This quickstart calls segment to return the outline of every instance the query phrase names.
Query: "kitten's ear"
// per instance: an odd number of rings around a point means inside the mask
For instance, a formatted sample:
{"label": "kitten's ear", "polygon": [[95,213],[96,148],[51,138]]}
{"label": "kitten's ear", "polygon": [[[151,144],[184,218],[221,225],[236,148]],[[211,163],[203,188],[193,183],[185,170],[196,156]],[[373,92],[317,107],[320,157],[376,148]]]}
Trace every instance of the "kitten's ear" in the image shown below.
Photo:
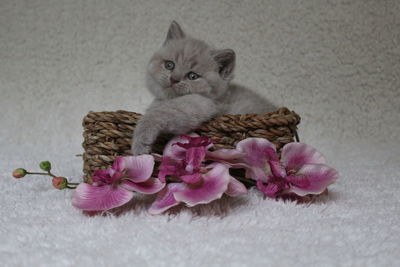
{"label": "kitten's ear", "polygon": [[166,39],[164,43],[164,45],[168,43],[170,40],[174,40],[181,39],[185,37],[185,34],[179,25],[176,21],[172,21],[172,22],[169,28]]}
{"label": "kitten's ear", "polygon": [[226,80],[231,80],[233,77],[233,73],[235,65],[235,52],[231,49],[224,49],[222,50],[216,50],[212,52],[212,56],[213,56],[215,61],[218,63],[219,67],[219,73],[222,78]]}

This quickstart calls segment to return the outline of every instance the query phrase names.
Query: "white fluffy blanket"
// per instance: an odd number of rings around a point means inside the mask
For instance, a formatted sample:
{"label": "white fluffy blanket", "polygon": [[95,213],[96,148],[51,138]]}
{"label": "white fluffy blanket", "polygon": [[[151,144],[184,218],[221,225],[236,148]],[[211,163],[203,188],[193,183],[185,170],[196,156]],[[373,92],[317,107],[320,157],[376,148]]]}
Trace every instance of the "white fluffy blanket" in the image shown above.
{"label": "white fluffy blanket", "polygon": [[[362,266],[396,266],[398,261],[400,238],[399,158],[400,154],[397,149],[357,144],[337,147],[321,146],[331,164],[340,171],[342,177],[331,188],[329,196],[311,205],[298,205],[265,199],[259,192],[253,191],[247,196],[235,199],[231,198],[190,210],[184,209],[171,215],[152,216],[147,214],[145,208],[150,204],[148,199],[137,198],[118,216],[103,216],[88,217],[72,207],[70,201],[71,193],[53,189],[49,179],[34,177],[18,180],[11,179],[9,173],[2,166],[0,189],[1,214],[0,243],[0,258],[4,266],[155,266]],[[60,157],[55,160],[55,172],[72,176],[80,176],[81,161]],[[11,170],[11,166],[36,166],[32,160],[22,161],[12,158],[6,166]],[[2,158],[3,164],[8,159]]]}

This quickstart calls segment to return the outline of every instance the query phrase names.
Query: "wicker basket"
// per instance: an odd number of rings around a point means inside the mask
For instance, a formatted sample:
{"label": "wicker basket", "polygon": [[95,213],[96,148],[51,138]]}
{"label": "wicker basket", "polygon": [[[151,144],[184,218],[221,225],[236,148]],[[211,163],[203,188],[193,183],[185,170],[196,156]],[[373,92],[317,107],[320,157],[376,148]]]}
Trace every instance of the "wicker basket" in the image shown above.
{"label": "wicker basket", "polygon": [[[83,171],[85,181],[90,183],[92,172],[97,169],[102,169],[109,168],[116,157],[121,156],[131,155],[131,147],[132,137],[136,124],[142,115],[134,112],[122,111],[114,112],[89,112],[83,120],[84,133],[83,134],[84,138],[83,147],[85,151],[83,155],[84,165]],[[249,137],[258,137],[265,138],[272,142],[280,149],[284,145],[298,139],[296,130],[297,126],[300,122],[300,118],[298,114],[283,107],[274,112],[262,114],[230,115],[226,115],[215,118],[201,126],[201,127],[194,131],[200,135],[219,139],[213,147],[220,148],[233,148],[239,141]],[[153,147],[153,152],[161,153],[164,146],[171,136],[161,136],[157,141]]]}

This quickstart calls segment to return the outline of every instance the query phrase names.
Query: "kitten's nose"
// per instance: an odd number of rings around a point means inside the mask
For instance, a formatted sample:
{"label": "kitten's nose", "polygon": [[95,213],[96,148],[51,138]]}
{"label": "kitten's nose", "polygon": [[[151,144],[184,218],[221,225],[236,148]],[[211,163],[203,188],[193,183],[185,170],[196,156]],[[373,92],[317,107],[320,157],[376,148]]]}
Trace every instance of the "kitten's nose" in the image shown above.
{"label": "kitten's nose", "polygon": [[171,84],[175,84],[179,82],[180,81],[174,78],[175,77],[170,77],[170,82]]}

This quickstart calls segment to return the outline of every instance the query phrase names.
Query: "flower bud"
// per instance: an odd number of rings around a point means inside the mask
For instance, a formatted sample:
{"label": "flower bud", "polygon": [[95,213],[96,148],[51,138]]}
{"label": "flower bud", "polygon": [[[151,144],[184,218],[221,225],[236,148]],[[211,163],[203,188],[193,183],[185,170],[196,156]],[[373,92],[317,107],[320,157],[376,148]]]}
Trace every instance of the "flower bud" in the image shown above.
{"label": "flower bud", "polygon": [[18,178],[17,179],[24,177],[27,173],[27,171],[26,170],[22,168],[17,168],[19,169],[15,169],[12,174],[14,178]]}
{"label": "flower bud", "polygon": [[51,169],[51,163],[48,161],[42,161],[44,162],[40,162],[39,166],[42,170],[46,171],[50,171]]}
{"label": "flower bud", "polygon": [[64,177],[55,177],[52,179],[52,183],[54,187],[60,190],[65,189],[67,187],[68,183],[67,179]]}

